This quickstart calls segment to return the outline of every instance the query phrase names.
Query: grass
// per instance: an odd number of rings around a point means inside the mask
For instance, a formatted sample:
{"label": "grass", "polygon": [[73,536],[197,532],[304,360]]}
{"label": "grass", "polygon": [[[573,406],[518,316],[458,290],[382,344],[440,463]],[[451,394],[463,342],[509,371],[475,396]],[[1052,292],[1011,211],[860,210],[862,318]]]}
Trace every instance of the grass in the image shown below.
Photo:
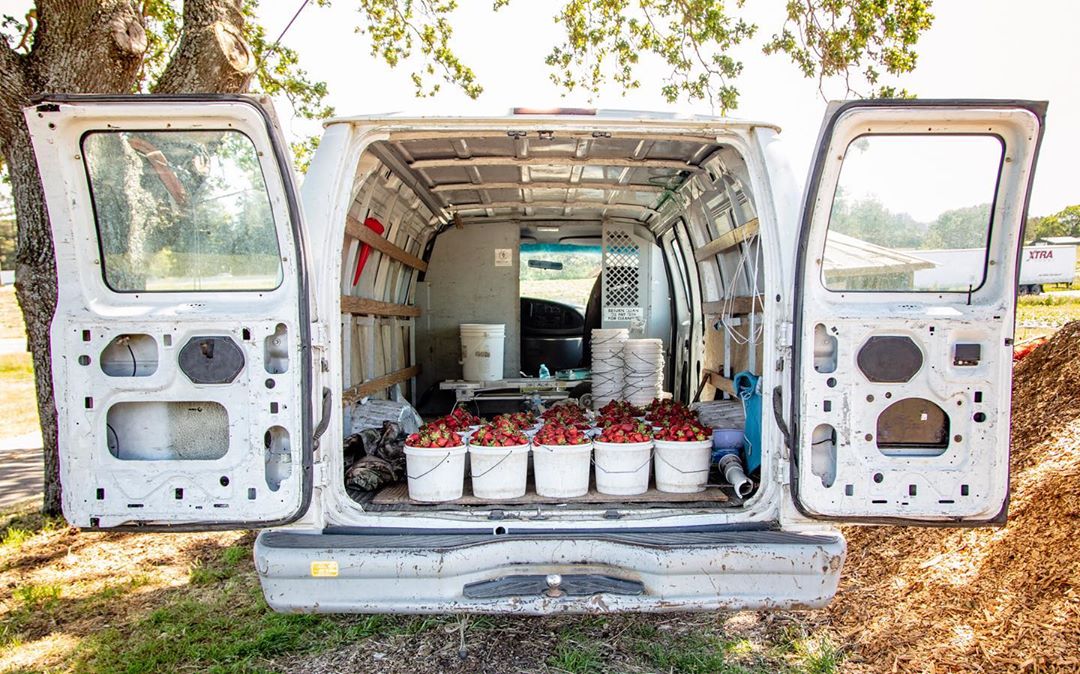
{"label": "grass", "polygon": [[1052,292],[1047,292],[1036,296],[1020,296],[1017,301],[1016,338],[1018,342],[1038,337],[1048,337],[1067,322],[1080,319],[1080,297]]}
{"label": "grass", "polygon": [[34,380],[34,372],[30,354],[26,353],[0,353],[0,419],[4,420],[3,427],[4,436],[20,436],[33,432],[39,427]]}
{"label": "grass", "polygon": [[[0,419],[4,420],[3,429],[4,436],[22,436],[33,432],[39,428],[34,381],[34,370],[30,354],[20,350],[16,352],[0,352]],[[25,331],[21,313],[15,298],[13,286],[2,286],[0,290],[0,339],[25,339]]]}
{"label": "grass", "polygon": [[[742,634],[722,614],[602,615],[531,618],[508,616],[430,616],[278,614],[267,607],[253,564],[251,533],[153,534],[83,533],[24,508],[0,516],[0,655],[0,672],[32,671],[125,673],[180,672],[434,671],[457,672],[529,671],[571,674],[637,673],[834,672],[839,662],[839,652],[825,636],[799,628],[779,635],[754,613],[739,614],[751,631]],[[465,629],[467,652],[463,658],[458,652],[459,630]]]}
{"label": "grass", "polygon": [[0,286],[0,339],[13,339],[25,337],[25,329],[23,319],[15,297],[14,286]]}
{"label": "grass", "polygon": [[601,657],[598,645],[594,643],[580,643],[571,639],[560,640],[555,653],[548,657],[546,663],[560,672],[566,672],[570,674],[601,674],[605,671],[603,658]]}

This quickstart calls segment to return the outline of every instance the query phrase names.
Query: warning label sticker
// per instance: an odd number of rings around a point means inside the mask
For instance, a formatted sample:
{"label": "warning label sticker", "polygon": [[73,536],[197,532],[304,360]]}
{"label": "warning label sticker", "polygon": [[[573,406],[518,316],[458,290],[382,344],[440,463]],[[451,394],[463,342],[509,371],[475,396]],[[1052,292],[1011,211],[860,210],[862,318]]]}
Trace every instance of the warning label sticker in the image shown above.
{"label": "warning label sticker", "polygon": [[639,321],[643,319],[644,311],[642,307],[605,307],[603,311],[603,321]]}
{"label": "warning label sticker", "polygon": [[310,575],[313,577],[337,577],[339,573],[338,561],[332,560],[317,560],[310,563]]}

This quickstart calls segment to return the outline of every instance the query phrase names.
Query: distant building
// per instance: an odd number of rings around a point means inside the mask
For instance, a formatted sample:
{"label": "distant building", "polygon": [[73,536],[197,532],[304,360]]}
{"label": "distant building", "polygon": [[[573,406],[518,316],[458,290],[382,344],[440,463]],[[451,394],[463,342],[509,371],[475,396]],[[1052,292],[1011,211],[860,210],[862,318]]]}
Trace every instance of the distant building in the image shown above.
{"label": "distant building", "polygon": [[1066,236],[1051,236],[1047,237],[1041,237],[1033,240],[1030,244],[1037,245],[1080,245],[1080,237]]}

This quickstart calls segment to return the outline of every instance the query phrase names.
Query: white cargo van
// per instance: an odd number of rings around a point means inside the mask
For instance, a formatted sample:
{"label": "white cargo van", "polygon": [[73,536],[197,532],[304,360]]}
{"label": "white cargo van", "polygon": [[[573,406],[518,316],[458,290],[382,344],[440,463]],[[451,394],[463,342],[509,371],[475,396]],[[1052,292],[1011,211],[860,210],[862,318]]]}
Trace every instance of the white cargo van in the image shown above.
{"label": "white cargo van", "polygon": [[[51,96],[26,109],[55,237],[59,290],[52,340],[65,516],[80,528],[161,531],[257,528],[255,561],[269,605],[287,611],[546,613],[823,606],[834,594],[846,551],[838,523],[970,526],[1004,523],[1007,508],[1011,358],[1018,255],[1046,104],[1020,101],[855,100],[829,106],[806,187],[792,173],[777,127],[760,122],[654,115],[514,115],[498,118],[353,117],[330,120],[300,190],[281,134],[267,105],[241,96]],[[342,483],[346,414],[371,397],[417,401],[427,390],[459,377],[457,325],[473,321],[506,326],[505,376],[515,376],[522,360],[519,250],[529,243],[601,247],[602,291],[581,329],[619,327],[665,341],[665,387],[680,400],[725,398],[737,371],[760,376],[762,461],[747,499],[714,489],[693,500],[626,499],[420,504],[404,499],[357,499]],[[920,287],[918,249],[981,248],[973,285]],[[976,206],[986,215],[960,229],[950,213]]]}

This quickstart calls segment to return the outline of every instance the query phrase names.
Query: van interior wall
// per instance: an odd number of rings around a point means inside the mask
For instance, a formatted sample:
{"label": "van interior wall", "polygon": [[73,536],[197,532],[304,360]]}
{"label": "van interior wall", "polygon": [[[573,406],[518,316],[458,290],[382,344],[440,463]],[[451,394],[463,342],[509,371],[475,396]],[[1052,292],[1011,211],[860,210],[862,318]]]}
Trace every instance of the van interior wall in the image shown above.
{"label": "van interior wall", "polygon": [[[451,227],[439,234],[432,249],[424,279],[416,288],[416,302],[421,311],[416,330],[416,355],[423,368],[417,379],[417,390],[420,395],[442,380],[462,378],[460,328],[461,323],[489,323],[505,325],[504,362],[503,377],[516,377],[520,368],[519,226],[512,222],[490,223],[471,223],[459,228]],[[496,265],[496,250],[510,250],[510,265]]]}
{"label": "van interior wall", "polygon": [[713,400],[729,389],[732,374],[743,371],[761,375],[764,319],[762,312],[761,296],[764,279],[764,269],[758,218],[745,161],[737,150],[729,146],[715,153],[704,163],[708,170],[683,192],[684,207],[673,220],[681,223],[690,239],[700,289],[704,322],[701,334],[703,375],[708,371],[716,373],[704,386],[700,396],[702,400]]}
{"label": "van interior wall", "polygon": [[[419,313],[413,302],[416,277],[427,266],[419,259],[430,230],[428,224],[431,214],[411,188],[372,157],[365,155],[358,166],[355,193],[347,215],[341,265],[341,318],[344,403],[369,396],[379,398],[414,397],[409,385],[416,372],[413,341],[415,324]],[[380,249],[360,239],[371,234],[377,236]]]}

